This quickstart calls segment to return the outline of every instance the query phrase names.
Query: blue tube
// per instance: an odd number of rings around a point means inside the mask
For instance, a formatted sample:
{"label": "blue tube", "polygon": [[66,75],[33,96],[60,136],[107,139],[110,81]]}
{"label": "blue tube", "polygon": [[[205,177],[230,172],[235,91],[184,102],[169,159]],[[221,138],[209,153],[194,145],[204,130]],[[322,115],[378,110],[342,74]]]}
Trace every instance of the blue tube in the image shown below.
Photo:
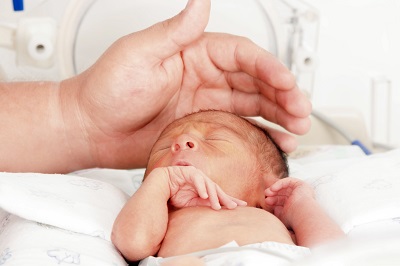
{"label": "blue tube", "polygon": [[24,9],[24,5],[23,0],[13,0],[13,5],[14,11],[23,11]]}
{"label": "blue tube", "polygon": [[371,155],[372,153],[362,142],[358,140],[355,140],[350,143],[353,145],[359,146],[366,155]]}

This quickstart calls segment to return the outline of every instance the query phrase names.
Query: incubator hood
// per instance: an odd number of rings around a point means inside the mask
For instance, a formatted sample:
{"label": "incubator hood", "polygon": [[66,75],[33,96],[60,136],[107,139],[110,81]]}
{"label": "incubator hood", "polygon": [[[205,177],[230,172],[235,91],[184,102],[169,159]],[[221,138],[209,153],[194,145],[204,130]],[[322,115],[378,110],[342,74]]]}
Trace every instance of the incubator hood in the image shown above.
{"label": "incubator hood", "polygon": [[[111,1],[105,0],[47,0],[13,1],[0,1],[0,79],[4,81],[29,80],[59,80],[81,72],[87,68],[118,38],[129,33],[137,31],[177,14],[187,3],[183,0],[138,0],[134,1],[126,0]],[[295,73],[300,87],[311,95],[313,85],[314,71],[317,65],[316,51],[319,19],[318,12],[304,1],[296,0],[213,0],[210,18],[206,31],[224,32],[247,37],[276,56]]]}

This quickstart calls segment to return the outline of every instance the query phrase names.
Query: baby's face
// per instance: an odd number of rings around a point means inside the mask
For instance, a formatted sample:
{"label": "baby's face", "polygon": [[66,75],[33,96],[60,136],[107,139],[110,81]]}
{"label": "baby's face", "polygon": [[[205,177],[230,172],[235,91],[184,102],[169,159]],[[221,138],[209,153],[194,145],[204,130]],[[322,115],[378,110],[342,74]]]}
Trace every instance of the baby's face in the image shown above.
{"label": "baby's face", "polygon": [[197,113],[176,121],[166,128],[154,146],[151,153],[147,168],[147,174],[153,169],[158,167],[173,166],[193,166],[201,170],[210,178],[219,185],[229,195],[244,199],[245,195],[249,193],[249,181],[252,174],[256,172],[256,165],[255,156],[250,150],[243,140],[243,131],[239,127],[239,123],[235,123],[235,119],[241,119],[224,114],[216,117],[211,113]]}

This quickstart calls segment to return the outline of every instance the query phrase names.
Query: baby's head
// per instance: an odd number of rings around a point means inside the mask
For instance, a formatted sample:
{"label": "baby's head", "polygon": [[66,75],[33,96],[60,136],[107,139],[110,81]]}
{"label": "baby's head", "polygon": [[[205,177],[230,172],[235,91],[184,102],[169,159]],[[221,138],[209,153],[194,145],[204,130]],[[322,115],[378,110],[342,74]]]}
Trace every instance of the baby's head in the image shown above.
{"label": "baby's head", "polygon": [[153,147],[151,152],[145,176],[153,169],[157,167],[180,165],[180,166],[191,165],[201,170],[230,195],[247,201],[249,206],[257,206],[264,207],[264,190],[278,179],[289,176],[286,156],[270,137],[267,131],[234,114],[222,111],[208,110],[190,114],[173,122],[166,127]]}

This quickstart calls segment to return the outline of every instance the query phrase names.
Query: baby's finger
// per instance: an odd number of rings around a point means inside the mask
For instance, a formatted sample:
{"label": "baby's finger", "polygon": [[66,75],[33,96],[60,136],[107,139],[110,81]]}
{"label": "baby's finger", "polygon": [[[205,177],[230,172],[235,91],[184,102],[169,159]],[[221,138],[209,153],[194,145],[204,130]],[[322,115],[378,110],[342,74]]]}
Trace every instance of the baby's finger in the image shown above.
{"label": "baby's finger", "polygon": [[218,186],[217,185],[217,190],[220,201],[221,202],[223,206],[227,207],[229,209],[233,209],[237,207],[238,206],[246,206],[247,204],[248,203],[244,201],[231,196],[227,194]]}
{"label": "baby's finger", "polygon": [[209,194],[209,199],[211,206],[214,210],[218,210],[221,209],[221,204],[220,206],[219,198],[217,192],[217,186],[214,182],[207,180],[205,180],[205,184],[207,188],[208,196]]}
{"label": "baby's finger", "polygon": [[192,171],[194,172],[190,174],[191,180],[191,181],[195,187],[198,194],[202,199],[207,199],[209,196],[207,187],[205,179],[202,173],[198,171]]}
{"label": "baby's finger", "polygon": [[283,180],[285,179],[281,179],[279,180],[273,184],[268,188],[271,192],[276,192],[282,189],[287,185],[285,181]]}
{"label": "baby's finger", "polygon": [[239,206],[247,206],[247,202],[233,197],[230,198]]}
{"label": "baby's finger", "polygon": [[265,198],[265,202],[267,205],[274,206],[276,204],[277,200],[277,199],[278,198],[274,197],[269,196],[271,197],[267,197]]}
{"label": "baby's finger", "polygon": [[264,192],[265,196],[270,197],[274,196],[278,193],[276,191],[272,191],[270,188],[266,188]]}
{"label": "baby's finger", "polygon": [[220,198],[221,205],[226,207],[228,209],[235,209],[238,205],[238,204],[231,200],[232,199],[224,198]]}
{"label": "baby's finger", "polygon": [[196,198],[194,199],[192,199],[191,203],[193,204],[190,206],[204,206],[211,207],[210,201],[208,199]]}
{"label": "baby's finger", "polygon": [[283,195],[276,195],[278,196],[269,197],[265,198],[265,201],[268,205],[273,206],[283,206],[286,201],[287,197]]}

